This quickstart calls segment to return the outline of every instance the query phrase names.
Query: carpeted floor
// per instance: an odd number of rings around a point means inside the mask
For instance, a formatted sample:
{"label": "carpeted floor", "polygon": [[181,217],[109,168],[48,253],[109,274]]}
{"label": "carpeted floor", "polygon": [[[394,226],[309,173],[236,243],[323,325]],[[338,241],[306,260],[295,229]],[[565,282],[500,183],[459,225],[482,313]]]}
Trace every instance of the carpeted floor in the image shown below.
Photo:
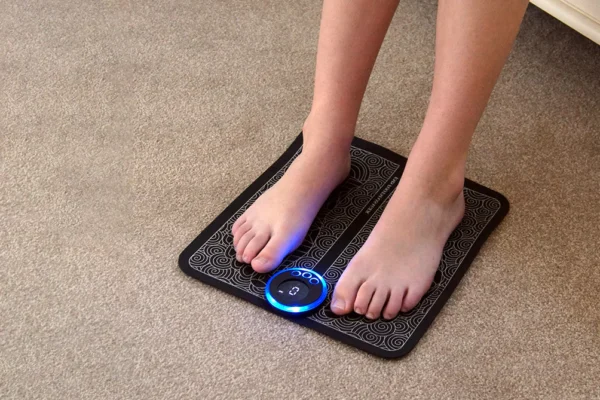
{"label": "carpeted floor", "polygon": [[[402,361],[383,361],[289,322],[189,278],[177,269],[177,255],[209,221],[275,160],[298,133],[309,108],[320,2],[259,0],[125,2],[121,1],[7,0],[0,3],[0,397],[10,399],[165,399],[184,398],[207,399],[585,399],[600,398],[600,212],[600,47],[534,7],[529,8],[521,33],[476,135],[468,163],[468,177],[507,195],[512,211],[488,241],[456,291],[416,349]],[[435,1],[406,0],[401,4],[381,54],[365,100],[358,135],[406,155],[422,123],[432,77]]]}

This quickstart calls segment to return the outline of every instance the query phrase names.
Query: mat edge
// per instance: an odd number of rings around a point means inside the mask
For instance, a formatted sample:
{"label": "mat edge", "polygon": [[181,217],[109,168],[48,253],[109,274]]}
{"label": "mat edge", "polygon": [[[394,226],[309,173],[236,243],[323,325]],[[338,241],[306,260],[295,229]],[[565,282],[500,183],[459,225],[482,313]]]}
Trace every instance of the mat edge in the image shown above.
{"label": "mat edge", "polygon": [[[463,269],[458,269],[438,299],[428,311],[413,334],[400,350],[394,351],[387,351],[354,338],[329,327],[306,318],[293,318],[269,306],[268,302],[240,289],[225,284],[219,280],[195,270],[189,264],[189,260],[196,250],[201,242],[205,241],[214,229],[220,227],[228,217],[240,208],[275,172],[282,168],[302,145],[302,131],[279,158],[270,166],[227,206],[183,251],[180,255],[178,261],[179,268],[187,275],[219,289],[229,294],[242,299],[291,321],[376,356],[387,359],[398,359],[404,357],[413,350],[431,325],[466,273],[479,252],[483,244],[508,213],[510,208],[510,203],[505,196],[476,182],[466,179],[464,187],[487,195],[496,199],[500,202],[500,208],[481,233],[462,262],[468,264]],[[382,156],[390,159],[404,167],[407,159],[399,154],[379,145],[360,138],[354,137],[353,142],[366,150],[378,153]]]}

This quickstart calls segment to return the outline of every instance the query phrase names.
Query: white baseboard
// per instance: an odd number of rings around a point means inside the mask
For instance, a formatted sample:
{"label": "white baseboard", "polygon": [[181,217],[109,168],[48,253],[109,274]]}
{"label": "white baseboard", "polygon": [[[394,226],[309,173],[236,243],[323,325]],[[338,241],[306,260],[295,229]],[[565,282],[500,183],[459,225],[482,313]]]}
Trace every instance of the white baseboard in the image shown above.
{"label": "white baseboard", "polygon": [[[572,3],[565,0],[530,0],[530,2],[548,13],[595,42],[600,44],[600,15],[592,15],[591,12],[597,12],[597,5],[587,6],[586,0],[572,0]],[[579,2],[581,6],[576,5]],[[591,0],[595,2],[599,0]]]}

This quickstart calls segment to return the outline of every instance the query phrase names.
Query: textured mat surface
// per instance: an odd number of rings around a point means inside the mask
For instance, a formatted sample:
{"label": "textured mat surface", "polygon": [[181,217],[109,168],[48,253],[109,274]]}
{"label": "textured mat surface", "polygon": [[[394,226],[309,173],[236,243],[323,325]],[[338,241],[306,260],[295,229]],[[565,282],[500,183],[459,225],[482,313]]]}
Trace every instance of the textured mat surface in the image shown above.
{"label": "textured mat surface", "polygon": [[376,355],[389,358],[401,357],[411,351],[433,320],[464,274],[486,238],[508,212],[509,204],[503,196],[471,181],[466,182],[464,190],[466,209],[464,218],[448,239],[433,284],[420,302],[411,312],[402,314],[390,321],[381,320],[371,321],[356,314],[340,317],[331,312],[329,306],[334,287],[349,262],[364,243],[377,222],[400,179],[406,162],[405,158],[370,142],[355,138],[351,150],[351,174],[325,202],[299,248],[284,259],[279,268],[269,274],[257,274],[247,265],[236,261],[231,230],[234,223],[252,204],[258,197],[276,183],[301,151],[302,141],[299,136],[282,156],[210,224],[180,256],[179,265],[185,273],[272,311],[266,299],[264,291],[268,279],[279,270],[290,268],[302,268],[314,270],[324,277],[328,287],[328,296],[325,302],[309,316],[292,318],[292,320]]}
{"label": "textured mat surface", "polygon": [[[467,176],[506,195],[512,209],[491,236],[417,347],[399,362],[388,362],[307,329],[183,275],[175,261],[181,250],[286,149],[309,112],[321,2],[272,0],[168,1],[1,0],[0,7],[0,395],[9,399],[372,399],[594,399],[600,397],[600,313],[599,193],[600,171],[600,47],[534,7],[530,7],[512,53],[476,132],[469,156]],[[407,155],[423,121],[432,79],[436,1],[402,0],[368,87],[356,135]]]}

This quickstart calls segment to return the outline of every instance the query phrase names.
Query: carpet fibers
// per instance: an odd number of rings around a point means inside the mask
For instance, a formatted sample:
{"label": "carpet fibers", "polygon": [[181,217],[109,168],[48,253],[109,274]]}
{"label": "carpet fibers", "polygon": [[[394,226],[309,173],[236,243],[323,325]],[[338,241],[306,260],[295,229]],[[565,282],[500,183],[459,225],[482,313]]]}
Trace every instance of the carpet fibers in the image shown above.
{"label": "carpet fibers", "polygon": [[[444,309],[414,351],[401,361],[381,360],[292,323],[185,276],[177,266],[177,255],[217,214],[279,156],[298,133],[309,108],[321,3],[305,0],[286,2],[272,0],[168,1],[3,0],[0,9],[0,399],[145,399],[149,398],[252,399],[600,399],[600,211],[600,47],[534,7],[530,7],[512,53],[476,133],[468,162],[467,176],[506,195],[511,203],[511,212],[489,239]],[[357,135],[406,155],[418,132],[426,109],[432,77],[436,2],[407,0],[400,5],[374,71],[360,118]]]}

